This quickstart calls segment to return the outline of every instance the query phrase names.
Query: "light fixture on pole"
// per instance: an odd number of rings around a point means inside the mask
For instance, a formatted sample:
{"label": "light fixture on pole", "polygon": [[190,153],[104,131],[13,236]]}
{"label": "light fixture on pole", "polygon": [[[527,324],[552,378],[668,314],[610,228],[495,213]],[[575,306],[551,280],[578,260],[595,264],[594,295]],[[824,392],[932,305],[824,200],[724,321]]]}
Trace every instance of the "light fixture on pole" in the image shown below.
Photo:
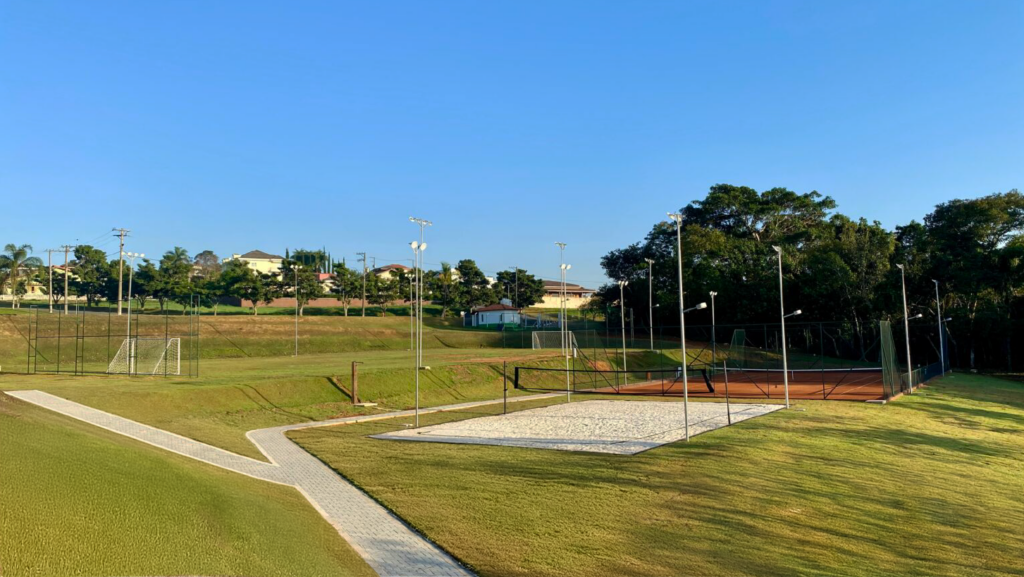
{"label": "light fixture on pole", "polygon": [[685,314],[696,310],[702,310],[707,308],[707,304],[706,302],[702,302],[697,305],[686,309],[682,311],[684,315]]}
{"label": "light fixture on pole", "polygon": [[647,262],[648,266],[649,303],[649,322],[650,344],[650,350],[654,352],[653,325],[653,310],[654,306],[653,301],[653,268],[654,260],[649,258],[644,258],[645,262]]}
{"label": "light fixture on pole", "polygon": [[668,217],[675,222],[677,235],[678,278],[679,294],[679,308],[681,335],[681,370],[683,382],[684,394],[684,418],[685,440],[689,441],[688,414],[688,387],[687,364],[684,299],[682,251],[681,229],[683,217],[681,213],[667,213]]}
{"label": "light fixture on pole", "polygon": [[934,279],[933,278],[936,294],[936,314],[938,325],[938,333],[939,343],[940,361],[941,375],[944,376],[945,372],[945,351],[943,334],[941,310],[941,304],[939,292],[939,281]]}
{"label": "light fixture on pole", "polygon": [[624,377],[627,384],[628,384],[628,370],[626,352],[625,324],[624,307],[624,287],[628,285],[628,281],[618,281],[618,285],[620,289],[620,315],[622,335],[622,352]]}
{"label": "light fixture on pole", "polygon": [[[570,369],[569,365],[570,361],[570,353],[574,352],[572,340],[569,336],[568,330],[566,327],[566,341],[567,347],[565,353],[566,377],[566,382],[567,402],[571,400],[570,377]],[[560,264],[563,288],[565,286],[568,270],[571,270],[571,264]]]}
{"label": "light fixture on pole", "polygon": [[410,216],[408,220],[420,226],[420,236],[418,244],[418,254],[419,262],[416,268],[417,286],[417,301],[416,312],[417,316],[416,373],[415,426],[419,427],[419,373],[423,365],[422,345],[423,331],[422,269],[423,259],[423,252],[426,248],[426,244],[424,241],[424,229],[428,226],[432,226],[432,222],[424,219]]}
{"label": "light fixture on pole", "polygon": [[564,250],[567,244],[562,242],[553,243],[560,248],[560,274],[561,284],[560,288],[559,317],[560,338],[562,353],[564,356],[568,338],[565,319],[566,299],[564,272],[563,263],[564,265]]}
{"label": "light fixture on pole", "polygon": [[908,393],[912,394],[913,390],[912,374],[913,368],[911,360],[911,352],[909,334],[909,316],[906,297],[905,274],[905,264],[896,264],[897,268],[900,270],[901,274],[902,299],[904,312],[905,330],[905,336],[907,359],[907,381]]}
{"label": "light fixture on pole", "polygon": [[782,341],[781,346],[783,362],[783,373],[785,397],[785,403],[786,409],[790,407],[788,383],[788,363],[786,341],[786,332],[785,321],[786,315],[784,309],[783,287],[782,264],[782,251],[780,246],[772,246],[778,257],[779,286],[781,327],[781,337]]}
{"label": "light fixture on pole", "polygon": [[[123,257],[128,258],[130,265],[129,281],[127,297],[128,298],[127,317],[127,324],[126,339],[130,339],[131,321],[132,286],[133,279],[134,263],[135,258],[143,258],[146,256],[140,253],[124,252]],[[131,367],[132,359],[129,358],[129,374],[131,374]],[[129,340],[129,356],[133,349]]]}
{"label": "light fixture on pole", "polygon": [[298,280],[298,271],[299,265],[298,261],[295,261],[293,270],[294,274],[294,287],[295,309],[295,315],[294,322],[295,326],[294,335],[294,356],[298,357],[299,313],[299,303]]}
{"label": "light fixture on pole", "polygon": [[712,334],[711,332],[712,353],[713,357],[712,366],[717,366],[716,357],[717,349],[716,328],[715,305],[715,297],[719,294],[715,291],[709,291],[709,295],[711,298]]}

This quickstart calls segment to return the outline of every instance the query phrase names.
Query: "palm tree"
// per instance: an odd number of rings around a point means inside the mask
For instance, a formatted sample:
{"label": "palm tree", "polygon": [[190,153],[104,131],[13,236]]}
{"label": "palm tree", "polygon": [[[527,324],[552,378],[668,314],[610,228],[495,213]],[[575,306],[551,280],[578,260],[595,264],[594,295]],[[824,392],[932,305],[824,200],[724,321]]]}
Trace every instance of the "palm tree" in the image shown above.
{"label": "palm tree", "polygon": [[451,303],[452,289],[455,285],[455,281],[452,268],[450,264],[446,262],[441,262],[441,270],[438,274],[437,279],[442,295],[442,318],[446,318]]}
{"label": "palm tree", "polygon": [[31,245],[25,244],[19,246],[11,243],[4,247],[4,254],[0,255],[0,270],[5,271],[6,280],[0,284],[0,288],[9,283],[12,296],[12,308],[20,308],[18,293],[19,272],[21,268],[32,269],[43,265],[41,259],[28,256],[33,250]]}

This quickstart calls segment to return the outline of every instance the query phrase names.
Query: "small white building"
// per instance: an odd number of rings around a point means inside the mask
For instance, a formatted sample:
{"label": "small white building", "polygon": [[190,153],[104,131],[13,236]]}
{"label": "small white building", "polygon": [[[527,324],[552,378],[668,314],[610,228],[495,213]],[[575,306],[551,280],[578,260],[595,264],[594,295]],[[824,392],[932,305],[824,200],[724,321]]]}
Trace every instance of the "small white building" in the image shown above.
{"label": "small white building", "polygon": [[477,308],[473,310],[470,316],[470,326],[478,327],[481,326],[492,326],[508,324],[520,324],[521,317],[519,309],[511,305],[511,301],[507,299],[502,299],[501,303]]}

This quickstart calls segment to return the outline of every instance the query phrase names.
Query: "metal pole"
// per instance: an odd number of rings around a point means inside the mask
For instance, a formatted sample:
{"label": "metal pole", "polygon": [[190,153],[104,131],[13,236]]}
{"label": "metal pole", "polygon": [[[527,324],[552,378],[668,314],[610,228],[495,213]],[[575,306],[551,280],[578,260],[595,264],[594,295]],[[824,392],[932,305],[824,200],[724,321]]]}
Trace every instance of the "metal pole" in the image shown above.
{"label": "metal pole", "polygon": [[731,425],[731,414],[730,399],[728,389],[728,374],[727,363],[723,360],[723,364],[725,391],[726,396],[727,416],[728,424]]}
{"label": "metal pole", "polygon": [[654,351],[653,325],[653,259],[645,259],[648,264],[649,304],[649,347],[651,351]]}
{"label": "metal pole", "polygon": [[669,217],[676,223],[677,237],[678,273],[679,295],[679,312],[681,331],[681,352],[682,372],[684,388],[684,414],[685,440],[689,441],[688,414],[688,383],[685,324],[684,311],[683,262],[682,257],[682,247],[681,232],[682,214],[676,213],[669,213]]}
{"label": "metal pole", "polygon": [[53,312],[53,282],[52,275],[52,249],[47,249],[48,257],[48,275],[49,279],[48,300],[49,313]]}
{"label": "metal pole", "polygon": [[298,264],[297,261],[294,265],[294,274],[295,290],[294,295],[296,303],[295,306],[295,315],[294,356],[298,357],[298,342],[299,328],[298,324],[299,318],[299,305],[298,282],[297,276],[298,268]]}
{"label": "metal pole", "polygon": [[786,336],[785,325],[785,316],[783,292],[782,259],[782,255],[781,248],[776,246],[775,249],[778,255],[779,286],[780,294],[780,309],[781,331],[781,346],[783,362],[783,374],[784,382],[785,404],[786,408],[790,407],[788,383],[788,365]]}
{"label": "metal pole", "polygon": [[904,264],[896,264],[901,272],[901,276],[902,296],[904,313],[905,329],[905,337],[907,356],[908,368],[907,379],[908,393],[912,394],[913,388],[912,376],[913,368],[911,360],[911,354],[909,334],[909,316],[906,297],[905,276]]}
{"label": "metal pole", "polygon": [[936,291],[936,310],[938,329],[941,374],[943,377],[945,373],[945,350],[943,342],[942,317],[941,314],[941,305],[939,291],[939,284],[938,280],[933,280]]}
{"label": "metal pole", "polygon": [[507,414],[507,361],[503,361],[503,414]]}
{"label": "metal pole", "polygon": [[624,379],[624,383],[628,385],[628,370],[626,352],[625,324],[624,309],[624,286],[629,283],[626,281],[619,281],[620,293],[620,314],[622,337],[622,350]]}
{"label": "metal pole", "polygon": [[717,349],[716,328],[715,305],[715,298],[718,292],[712,291],[709,294],[711,298],[712,331],[711,335],[712,351],[713,359],[712,366],[716,366],[717,360]]}

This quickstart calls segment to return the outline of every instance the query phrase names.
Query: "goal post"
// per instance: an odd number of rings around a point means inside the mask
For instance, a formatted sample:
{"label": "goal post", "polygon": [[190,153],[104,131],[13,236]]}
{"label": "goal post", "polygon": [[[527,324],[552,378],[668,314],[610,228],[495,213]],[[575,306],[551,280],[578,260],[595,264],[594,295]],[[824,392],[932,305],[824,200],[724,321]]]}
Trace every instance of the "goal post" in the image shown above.
{"label": "goal post", "polygon": [[[532,333],[532,347],[534,350],[547,349],[561,349],[563,345],[562,337],[563,333],[560,331],[536,331]],[[568,335],[570,346],[574,349],[578,349],[577,341],[573,332],[569,330]]]}
{"label": "goal post", "polygon": [[109,364],[106,373],[112,374],[180,375],[180,364],[181,350],[179,337],[167,338],[151,338],[136,337],[125,339]]}

